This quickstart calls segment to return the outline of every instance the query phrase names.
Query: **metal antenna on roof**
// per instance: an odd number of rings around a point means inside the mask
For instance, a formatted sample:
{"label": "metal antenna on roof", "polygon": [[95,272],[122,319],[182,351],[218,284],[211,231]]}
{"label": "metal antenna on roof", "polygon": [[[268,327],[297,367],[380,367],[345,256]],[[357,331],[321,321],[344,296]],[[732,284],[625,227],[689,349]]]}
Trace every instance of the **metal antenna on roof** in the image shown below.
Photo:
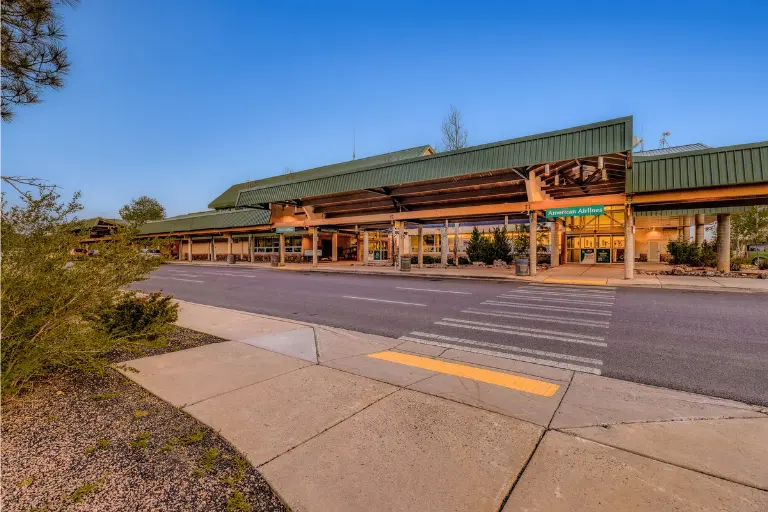
{"label": "metal antenna on roof", "polygon": [[667,137],[671,135],[671,132],[667,131],[663,132],[659,141],[659,149],[667,148],[670,146],[669,145],[666,138]]}

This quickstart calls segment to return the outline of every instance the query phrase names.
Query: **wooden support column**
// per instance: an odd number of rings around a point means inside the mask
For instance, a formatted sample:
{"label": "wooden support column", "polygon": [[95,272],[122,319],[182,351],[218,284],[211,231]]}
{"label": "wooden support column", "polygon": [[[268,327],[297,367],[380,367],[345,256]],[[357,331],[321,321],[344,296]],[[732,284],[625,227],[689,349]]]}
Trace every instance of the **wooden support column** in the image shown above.
{"label": "wooden support column", "polygon": [[457,266],[459,265],[458,257],[459,237],[459,223],[454,223],[454,245],[453,249],[454,261],[454,265]]}
{"label": "wooden support column", "polygon": [[625,211],[625,235],[624,276],[625,279],[633,279],[634,275],[635,246],[634,239],[634,221],[632,207],[628,205]]}
{"label": "wooden support column", "polygon": [[254,263],[255,259],[253,234],[249,234],[248,241],[248,260],[250,263]]}
{"label": "wooden support column", "polygon": [[363,261],[364,265],[368,265],[369,263],[369,235],[368,231],[364,231],[363,234]]}
{"label": "wooden support column", "polygon": [[285,234],[280,232],[279,237],[279,266],[285,266]]}
{"label": "wooden support column", "polygon": [[537,254],[537,216],[536,211],[531,211],[529,217],[530,217],[529,234],[530,238],[529,249],[529,260],[530,276],[536,276]]}
{"label": "wooden support column", "polygon": [[[227,260],[229,260],[229,257],[233,255],[233,239],[231,234],[227,234]],[[234,259],[233,262],[234,264]]]}
{"label": "wooden support column", "polygon": [[333,233],[332,236],[332,253],[331,258],[334,263],[338,260],[338,233]]}
{"label": "wooden support column", "polygon": [[418,268],[423,268],[423,256],[424,250],[423,227],[420,223],[418,226],[418,236],[417,249],[418,253],[417,260]]}
{"label": "wooden support column", "polygon": [[184,240],[182,239],[179,240],[178,253],[178,257],[179,261],[183,260],[183,244]]}
{"label": "wooden support column", "polygon": [[318,246],[318,231],[316,227],[312,229],[312,266],[317,268],[318,264],[318,252],[317,254]]}
{"label": "wooden support column", "polygon": [[393,246],[392,255],[395,269],[400,269],[400,260],[402,240],[402,222],[396,221],[393,225],[391,233],[392,238],[393,242]]}
{"label": "wooden support column", "polygon": [[209,244],[209,260],[212,261],[216,261],[215,241],[215,237],[211,237]]}
{"label": "wooden support column", "polygon": [[390,229],[387,236],[387,258],[390,263],[394,264],[393,257],[394,246],[393,241],[393,236],[392,229]]}
{"label": "wooden support column", "polygon": [[703,244],[705,237],[705,214],[696,214],[695,217],[695,238],[694,238],[696,245],[700,246]]}
{"label": "wooden support column", "polygon": [[441,230],[441,265],[448,265],[448,221],[446,218],[444,225]]}
{"label": "wooden support column", "polygon": [[717,214],[717,270],[721,272],[730,272],[730,214]]}
{"label": "wooden support column", "polygon": [[191,237],[187,237],[188,245],[188,261],[193,261],[193,243]]}
{"label": "wooden support column", "polygon": [[551,226],[551,231],[550,235],[551,241],[551,264],[554,268],[554,266],[559,266],[559,240],[560,236],[559,233],[559,224],[555,218]]}

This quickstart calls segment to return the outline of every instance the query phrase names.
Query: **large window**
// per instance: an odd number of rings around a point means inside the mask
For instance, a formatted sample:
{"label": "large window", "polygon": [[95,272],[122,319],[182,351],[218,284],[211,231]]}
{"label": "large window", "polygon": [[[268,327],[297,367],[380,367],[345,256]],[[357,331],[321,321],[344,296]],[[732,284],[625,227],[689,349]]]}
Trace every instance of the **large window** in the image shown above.
{"label": "large window", "polygon": [[[273,253],[279,253],[279,236],[272,237],[260,237],[254,238],[254,252],[258,254]],[[285,253],[301,253],[301,236],[285,236]]]}

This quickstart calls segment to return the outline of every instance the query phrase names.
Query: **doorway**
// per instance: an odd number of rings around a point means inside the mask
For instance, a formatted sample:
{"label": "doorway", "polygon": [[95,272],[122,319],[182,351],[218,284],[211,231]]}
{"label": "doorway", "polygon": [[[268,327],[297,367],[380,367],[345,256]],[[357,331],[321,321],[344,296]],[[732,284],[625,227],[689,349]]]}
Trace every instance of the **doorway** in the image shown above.
{"label": "doorway", "polygon": [[649,248],[648,261],[651,262],[660,262],[660,241],[649,241],[648,244]]}

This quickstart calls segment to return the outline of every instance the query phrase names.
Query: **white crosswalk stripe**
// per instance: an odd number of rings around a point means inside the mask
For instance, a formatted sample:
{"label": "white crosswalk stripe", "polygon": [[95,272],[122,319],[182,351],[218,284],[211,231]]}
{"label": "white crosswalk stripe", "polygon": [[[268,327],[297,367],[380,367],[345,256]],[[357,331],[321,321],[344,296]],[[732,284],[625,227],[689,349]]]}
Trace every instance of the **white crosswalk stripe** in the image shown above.
{"label": "white crosswalk stripe", "polygon": [[539,297],[531,296],[520,294],[506,294],[497,296],[498,298],[507,299],[524,299],[534,301],[540,301],[566,303],[571,303],[595,305],[604,305],[608,306],[612,305],[612,302],[602,301],[589,301],[578,299],[565,299],[561,298]]}
{"label": "white crosswalk stripe", "polygon": [[[551,311],[580,313],[593,315],[610,317],[613,314],[609,311],[591,309],[586,309],[571,307],[551,306],[547,304],[546,309]],[[513,303],[489,300],[480,304],[485,305],[490,305],[513,308],[542,310],[543,306],[539,305],[533,305]]]}
{"label": "white crosswalk stripe", "polygon": [[603,328],[607,329],[610,323],[606,321],[586,320],[578,318],[567,317],[551,316],[538,314],[510,313],[498,311],[485,311],[470,308],[460,311],[463,313],[514,319],[529,320],[540,322],[557,323],[567,325],[576,325],[599,328]]}
{"label": "white crosswalk stripe", "polygon": [[[617,289],[597,289],[570,285],[556,286],[533,283],[528,286],[521,286],[504,292],[492,299],[487,299],[474,306],[467,305],[457,314],[433,322],[433,329],[414,331],[399,339],[435,346],[478,353],[600,375],[603,367],[603,354],[608,348],[607,335],[609,331],[613,305],[617,298]],[[459,331],[471,331],[476,339],[469,339],[461,335]]]}
{"label": "white crosswalk stripe", "polygon": [[596,293],[606,293],[611,291],[615,291],[617,288],[613,286],[598,286],[580,285],[558,284],[530,283],[527,288],[540,288],[559,289],[563,288],[570,289],[575,289],[593,291]]}

